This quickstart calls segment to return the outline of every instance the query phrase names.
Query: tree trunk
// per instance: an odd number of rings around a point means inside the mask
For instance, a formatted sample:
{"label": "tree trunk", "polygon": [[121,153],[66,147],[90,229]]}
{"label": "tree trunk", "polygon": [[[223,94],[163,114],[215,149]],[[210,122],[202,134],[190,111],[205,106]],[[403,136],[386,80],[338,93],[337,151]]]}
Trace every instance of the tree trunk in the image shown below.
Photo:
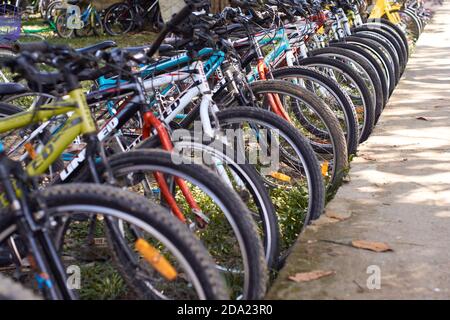
{"label": "tree trunk", "polygon": [[225,6],[229,5],[229,4],[228,0],[211,0],[212,7],[211,5],[212,12],[216,13],[221,11]]}

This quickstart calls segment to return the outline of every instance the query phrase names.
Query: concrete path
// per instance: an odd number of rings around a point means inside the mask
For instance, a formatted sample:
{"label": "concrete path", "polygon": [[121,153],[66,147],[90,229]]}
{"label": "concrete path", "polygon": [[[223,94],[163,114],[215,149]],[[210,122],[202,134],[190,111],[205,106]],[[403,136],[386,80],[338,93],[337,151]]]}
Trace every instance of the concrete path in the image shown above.
{"label": "concrete path", "polygon": [[[423,33],[411,58],[406,71],[370,139],[360,147],[357,158],[352,162],[350,174],[351,181],[343,186],[327,209],[327,217],[322,218],[301,236],[292,254],[268,295],[271,299],[450,299],[450,18],[450,1],[447,0]],[[314,281],[297,283],[287,279],[294,274],[314,270],[335,271],[335,274]],[[349,245],[354,240],[386,242],[394,251],[379,253],[355,248]],[[381,275],[380,289],[369,289],[377,285],[376,276]]]}

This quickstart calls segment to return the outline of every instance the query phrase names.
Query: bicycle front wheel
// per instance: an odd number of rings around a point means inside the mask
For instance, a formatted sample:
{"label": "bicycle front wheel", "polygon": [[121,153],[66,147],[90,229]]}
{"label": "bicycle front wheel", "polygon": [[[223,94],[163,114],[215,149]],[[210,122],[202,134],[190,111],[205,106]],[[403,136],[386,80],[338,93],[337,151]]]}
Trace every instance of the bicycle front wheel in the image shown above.
{"label": "bicycle front wheel", "polygon": [[[82,270],[78,293],[81,298],[92,299],[145,299],[157,296],[169,299],[225,299],[229,297],[221,277],[207,251],[185,226],[170,215],[162,208],[133,193],[106,185],[88,184],[68,184],[50,187],[38,192],[35,196],[46,203],[46,213],[50,214],[50,219],[59,223],[53,229],[53,237],[60,250],[62,260],[66,267],[76,265]],[[133,285],[137,282],[152,289],[153,295],[145,295]],[[124,252],[123,247],[127,247],[127,259],[110,259]],[[135,267],[130,273],[130,266]],[[112,242],[111,234],[115,235]]]}

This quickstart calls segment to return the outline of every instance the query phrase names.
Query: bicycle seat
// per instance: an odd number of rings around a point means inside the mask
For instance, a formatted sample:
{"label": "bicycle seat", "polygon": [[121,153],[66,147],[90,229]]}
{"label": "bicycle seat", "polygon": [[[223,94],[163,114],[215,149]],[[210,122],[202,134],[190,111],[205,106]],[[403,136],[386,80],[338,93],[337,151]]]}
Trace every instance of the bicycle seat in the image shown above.
{"label": "bicycle seat", "polygon": [[96,44],[89,46],[77,49],[75,50],[79,53],[83,54],[94,53],[100,50],[103,50],[114,47],[118,47],[117,46],[116,42],[111,40],[107,40],[107,41],[100,42]]}
{"label": "bicycle seat", "polygon": [[70,0],[66,2],[69,4],[72,5],[76,5],[81,1],[79,0]]}
{"label": "bicycle seat", "polygon": [[28,90],[26,87],[21,84],[17,83],[1,83],[0,86],[0,96],[11,95],[15,94],[19,94],[27,92]]}

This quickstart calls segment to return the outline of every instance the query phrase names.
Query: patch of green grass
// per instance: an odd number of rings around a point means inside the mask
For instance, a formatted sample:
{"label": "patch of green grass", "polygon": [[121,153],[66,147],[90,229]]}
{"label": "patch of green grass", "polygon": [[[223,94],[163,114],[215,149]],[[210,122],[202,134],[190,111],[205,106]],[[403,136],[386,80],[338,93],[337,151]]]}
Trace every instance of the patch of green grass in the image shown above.
{"label": "patch of green grass", "polygon": [[280,188],[275,188],[271,190],[270,194],[277,213],[281,239],[281,250],[283,251],[288,249],[296,240],[304,226],[304,222],[308,207],[308,199],[307,188],[300,186],[294,186],[290,189]]}
{"label": "patch of green grass", "polygon": [[[155,33],[148,31],[144,31],[137,33],[130,33],[120,36],[114,37],[106,34],[99,36],[78,37],[74,36],[68,39],[61,38],[53,31],[39,32],[38,35],[43,37],[51,43],[60,44],[67,44],[75,48],[85,47],[102,41],[111,40],[116,41],[119,47],[136,46],[144,45],[150,43],[155,39],[156,35]],[[36,30],[43,29],[47,24],[41,19],[32,19],[27,21],[24,29],[29,30]],[[31,41],[38,41],[38,39],[33,37],[23,37],[19,40],[24,42]]]}
{"label": "patch of green grass", "polygon": [[81,268],[81,276],[83,280],[81,284],[81,288],[79,292],[81,298],[90,300],[95,299],[100,299],[104,300],[113,299],[121,299],[127,292],[125,283],[123,279],[113,266],[113,262],[106,262],[102,263],[94,262],[94,263],[83,265]]}

